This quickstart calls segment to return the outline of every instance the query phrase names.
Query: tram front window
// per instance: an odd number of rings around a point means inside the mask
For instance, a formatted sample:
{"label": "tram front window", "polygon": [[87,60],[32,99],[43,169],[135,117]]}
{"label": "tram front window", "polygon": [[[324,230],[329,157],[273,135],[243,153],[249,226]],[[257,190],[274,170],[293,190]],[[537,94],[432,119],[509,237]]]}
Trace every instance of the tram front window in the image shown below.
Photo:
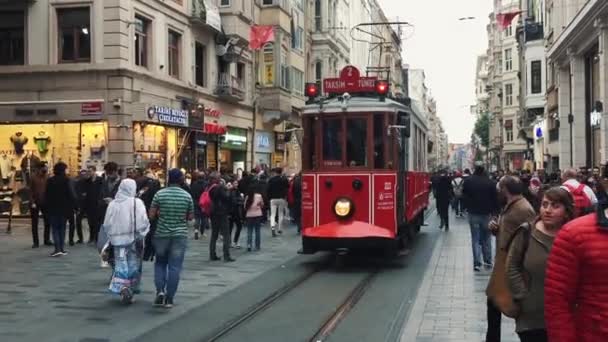
{"label": "tram front window", "polygon": [[342,119],[338,118],[334,118],[330,119],[325,119],[322,126],[323,134],[323,156],[324,166],[342,166],[342,139],[343,135],[342,128]]}
{"label": "tram front window", "polygon": [[346,159],[349,167],[367,167],[367,118],[350,118],[346,120],[347,130],[347,154]]}

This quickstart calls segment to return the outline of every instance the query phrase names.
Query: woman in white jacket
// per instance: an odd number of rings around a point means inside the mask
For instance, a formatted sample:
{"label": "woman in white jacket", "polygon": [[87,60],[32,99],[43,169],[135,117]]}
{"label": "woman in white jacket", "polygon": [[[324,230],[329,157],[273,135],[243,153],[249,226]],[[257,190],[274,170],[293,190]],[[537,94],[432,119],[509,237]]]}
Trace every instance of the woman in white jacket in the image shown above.
{"label": "woman in white jacket", "polygon": [[141,279],[143,244],[144,239],[149,230],[150,225],[144,203],[136,197],[136,182],[131,179],[124,179],[120,184],[114,200],[109,204],[103,224],[108,236],[110,243],[114,250],[114,265],[113,275],[109,287],[110,292],[120,295],[123,303],[128,304],[133,303],[133,295],[138,293]]}

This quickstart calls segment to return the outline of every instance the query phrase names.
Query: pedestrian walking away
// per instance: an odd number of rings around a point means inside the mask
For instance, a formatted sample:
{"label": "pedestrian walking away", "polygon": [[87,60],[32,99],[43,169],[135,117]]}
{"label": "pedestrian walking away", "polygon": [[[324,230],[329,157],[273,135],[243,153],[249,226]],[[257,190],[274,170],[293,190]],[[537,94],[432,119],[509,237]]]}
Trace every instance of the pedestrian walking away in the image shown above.
{"label": "pedestrian walking away", "polygon": [[120,295],[123,304],[131,304],[134,300],[134,295],[140,293],[142,270],[143,244],[146,235],[149,231],[150,225],[144,202],[136,197],[136,182],[131,179],[126,179],[121,182],[115,199],[109,204],[103,225],[109,239],[110,244],[114,250],[114,269],[109,288],[112,293]]}
{"label": "pedestrian walking away", "polygon": [[100,215],[99,209],[101,197],[102,179],[97,176],[96,167],[92,166],[87,169],[87,178],[84,183],[84,190],[85,194],[84,201],[84,209],[89,228],[89,243],[93,243],[97,241],[97,237],[103,216]]}
{"label": "pedestrian walking away", "polygon": [[282,234],[282,227],[285,211],[287,208],[287,198],[289,187],[289,181],[282,173],[282,168],[277,168],[272,171],[272,175],[268,182],[267,195],[270,202],[270,223],[273,236],[276,236],[276,233]]}
{"label": "pedestrian walking away", "polygon": [[463,194],[464,178],[462,178],[460,172],[456,172],[455,177],[452,181],[453,197],[453,204],[455,212],[457,217],[463,217],[463,205],[462,200]]}
{"label": "pedestrian walking away", "polygon": [[444,227],[447,232],[449,229],[449,206],[452,196],[453,190],[451,181],[445,169],[441,173],[436,185],[435,188],[437,208],[441,221],[439,229],[443,229]]}
{"label": "pedestrian walking away", "polygon": [[255,235],[255,250],[259,251],[261,247],[261,242],[260,231],[263,214],[262,208],[264,203],[259,187],[255,186],[249,186],[249,192],[246,197],[245,202],[247,233],[247,250],[251,253],[253,245],[253,239]]}
{"label": "pedestrian walking away", "polygon": [[485,168],[481,165],[477,165],[474,170],[474,174],[466,178],[463,185],[463,197],[468,211],[471,236],[471,241],[473,260],[473,267],[475,271],[479,271],[484,261],[488,267],[492,265],[491,248],[491,234],[488,228],[491,216],[498,211],[497,194],[496,184],[485,174]]}
{"label": "pedestrian walking away", "polygon": [[189,226],[194,226],[193,202],[190,194],[181,188],[184,181],[184,174],[178,169],[171,169],[168,175],[168,187],[157,192],[153,199],[149,215],[151,220],[158,219],[157,225],[153,240],[155,255],[154,277],[156,290],[155,306],[169,308],[173,307],[175,295],[177,291],[187,245]]}
{"label": "pedestrian walking away", "polygon": [[67,166],[64,162],[58,162],[53,169],[53,176],[48,180],[45,193],[45,201],[53,235],[54,251],[50,256],[55,257],[68,254],[64,247],[65,243],[65,235],[66,225],[69,215],[73,214],[76,203],[73,193],[70,186],[70,182],[66,174]]}

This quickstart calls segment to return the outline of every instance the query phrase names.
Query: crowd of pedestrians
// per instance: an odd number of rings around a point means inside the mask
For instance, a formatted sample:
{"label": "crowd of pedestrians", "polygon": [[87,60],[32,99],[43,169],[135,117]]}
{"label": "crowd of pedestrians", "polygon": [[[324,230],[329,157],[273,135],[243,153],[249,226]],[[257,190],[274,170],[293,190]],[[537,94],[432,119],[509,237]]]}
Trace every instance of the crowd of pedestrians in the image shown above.
{"label": "crowd of pedestrians", "polygon": [[[474,272],[482,272],[482,266],[492,272],[486,289],[487,301],[487,342],[501,341],[501,322],[503,316],[514,319],[518,336],[522,342],[591,342],[608,340],[608,218],[608,164],[604,169],[582,170],[569,169],[546,175],[542,172],[504,172],[486,173],[483,166],[477,164],[471,176],[468,171],[451,173],[445,170],[432,176],[432,188],[441,220],[440,228],[448,228],[447,219],[450,203],[458,216],[467,211],[470,229]],[[495,254],[491,248],[492,234],[496,237]]]}
{"label": "crowd of pedestrians", "polygon": [[[156,290],[154,305],[169,308],[173,306],[190,237],[199,240],[209,237],[209,261],[235,262],[230,250],[241,248],[242,228],[246,227],[246,252],[256,252],[262,249],[261,226],[269,221],[273,238],[283,233],[283,221],[287,216],[292,220],[299,220],[301,183],[301,175],[286,175],[281,168],[269,170],[259,168],[237,175],[208,170],[186,174],[180,169],[169,170],[165,187],[150,173],[135,169],[123,173],[115,163],[107,163],[101,176],[93,168],[81,171],[74,177],[70,176],[66,164],[60,162],[54,165],[51,176],[46,167],[42,167],[32,178],[31,216],[33,248],[39,248],[39,219],[41,215],[44,223],[43,244],[55,247],[50,257],[60,257],[69,254],[65,246],[67,229],[70,233],[66,240],[70,246],[84,243],[82,220],[87,219],[89,244],[96,245],[102,257],[101,267],[111,267],[112,275],[108,288],[126,304],[133,303],[135,294],[139,293],[143,261],[154,261],[154,283]],[[220,239],[222,244],[222,259],[217,255],[216,246]],[[300,233],[299,222],[294,221]]]}

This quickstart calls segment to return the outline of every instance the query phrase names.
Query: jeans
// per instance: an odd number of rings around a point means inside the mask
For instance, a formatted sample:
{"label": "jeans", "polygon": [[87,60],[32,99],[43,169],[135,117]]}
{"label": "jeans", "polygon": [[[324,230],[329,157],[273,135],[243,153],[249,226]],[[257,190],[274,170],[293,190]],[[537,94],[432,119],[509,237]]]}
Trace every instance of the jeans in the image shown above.
{"label": "jeans", "polygon": [[490,218],[489,215],[485,215],[469,214],[469,221],[471,233],[471,240],[474,262],[474,266],[478,267],[482,265],[482,254],[483,256],[483,261],[490,266],[492,264],[491,245],[491,233],[488,227]]}
{"label": "jeans", "polygon": [[501,322],[502,314],[500,310],[495,306],[491,299],[487,298],[487,325],[486,342],[501,342]]}
{"label": "jeans", "polygon": [[208,224],[209,218],[203,214],[201,210],[198,206],[199,205],[195,205],[194,213],[195,223],[195,229],[199,231],[200,234],[204,234],[205,230],[208,229]]}
{"label": "jeans", "polygon": [[453,203],[454,209],[456,213],[456,215],[458,215],[462,214],[464,208],[463,207],[463,201],[461,196],[459,196],[454,198]]}
{"label": "jeans", "polygon": [[55,252],[62,252],[64,251],[66,224],[67,218],[62,215],[50,215],[50,223],[52,231],[53,241],[55,248]]}
{"label": "jeans", "polygon": [[35,208],[31,208],[30,212],[31,216],[32,233],[33,245],[39,245],[39,233],[38,229],[40,212],[42,213],[44,226],[43,239],[45,240],[42,242],[46,243],[50,242],[50,233],[51,233],[49,216],[47,216],[46,211],[44,207],[37,203]]}
{"label": "jeans", "polygon": [[236,225],[236,230],[234,236],[233,243],[238,244],[243,225],[243,221],[240,215],[236,214],[231,216],[229,221],[230,231],[230,236],[232,236],[232,233],[234,225]]}
{"label": "jeans", "polygon": [[157,293],[164,292],[169,299],[173,299],[176,293],[178,287],[186,249],[187,247],[187,237],[159,238],[154,237],[153,244],[156,254],[154,279]]}
{"label": "jeans", "polygon": [[255,250],[259,250],[261,245],[260,238],[260,233],[262,217],[251,217],[246,219],[247,231],[247,248],[252,248],[253,233],[255,233]]}
{"label": "jeans", "polygon": [[223,255],[224,259],[230,258],[230,245],[231,243],[230,238],[229,219],[226,215],[224,216],[212,216],[211,221],[211,227],[212,231],[210,243],[210,258],[213,259],[217,257],[216,250],[217,240],[220,233],[223,239]]}
{"label": "jeans", "polygon": [[282,224],[284,217],[285,210],[287,206],[287,203],[285,199],[270,199],[270,220],[271,228],[274,229],[277,225],[277,212],[278,214],[278,231],[282,231]]}
{"label": "jeans", "polygon": [[548,340],[547,331],[544,329],[537,329],[533,330],[529,330],[520,332],[518,334],[521,342],[547,342]]}

